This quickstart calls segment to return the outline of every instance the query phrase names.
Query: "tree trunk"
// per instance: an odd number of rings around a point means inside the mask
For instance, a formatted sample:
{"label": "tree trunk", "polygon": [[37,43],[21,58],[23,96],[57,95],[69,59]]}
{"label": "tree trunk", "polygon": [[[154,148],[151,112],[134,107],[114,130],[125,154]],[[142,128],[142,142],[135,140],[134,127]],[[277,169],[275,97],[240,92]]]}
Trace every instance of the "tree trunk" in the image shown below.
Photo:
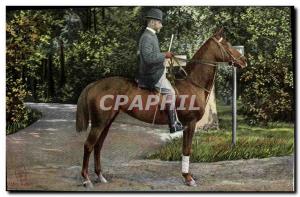
{"label": "tree trunk", "polygon": [[[27,86],[26,77],[26,68],[23,64],[22,66],[21,73],[22,84],[26,84]],[[21,54],[21,57],[22,61],[25,61],[25,56],[22,52]]]}
{"label": "tree trunk", "polygon": [[65,66],[64,51],[64,44],[62,38],[60,41],[60,79],[59,88],[62,88],[65,83]]}
{"label": "tree trunk", "polygon": [[47,59],[42,59],[41,63],[42,67],[42,74],[41,72],[42,76],[41,79],[42,83],[44,83],[46,78],[47,66]]}
{"label": "tree trunk", "polygon": [[96,35],[97,33],[97,16],[96,18],[97,11],[96,13],[96,8],[94,8],[93,11],[93,17],[94,21],[93,19],[94,25],[94,31]]}
{"label": "tree trunk", "polygon": [[31,78],[30,81],[30,87],[32,94],[32,96],[35,103],[37,101],[36,86],[37,80],[35,79],[37,78]]}
{"label": "tree trunk", "polygon": [[215,90],[214,86],[213,86],[208,102],[206,106],[205,112],[201,120],[197,122],[196,128],[202,129],[205,130],[213,128],[219,129],[219,125],[217,113],[216,102],[215,94]]}
{"label": "tree trunk", "polygon": [[101,11],[102,19],[103,23],[105,24],[104,20],[105,22],[105,7],[102,7],[102,11],[101,9],[102,13]]}
{"label": "tree trunk", "polygon": [[47,68],[47,85],[48,83],[47,98],[48,100],[53,99],[54,95],[54,86],[53,73],[52,56],[53,55],[49,55],[48,57]]}
{"label": "tree trunk", "polygon": [[87,8],[86,11],[86,25],[88,32],[91,28],[91,8]]}

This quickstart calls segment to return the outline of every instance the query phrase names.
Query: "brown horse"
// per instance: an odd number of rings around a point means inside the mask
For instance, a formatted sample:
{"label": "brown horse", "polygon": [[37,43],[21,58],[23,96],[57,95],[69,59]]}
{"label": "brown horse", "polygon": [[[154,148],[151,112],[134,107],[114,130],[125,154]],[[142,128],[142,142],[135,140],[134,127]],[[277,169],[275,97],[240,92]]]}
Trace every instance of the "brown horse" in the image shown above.
{"label": "brown horse", "polygon": [[[124,104],[114,109],[106,110],[101,110],[100,105],[101,99],[106,95],[127,95],[130,102],[136,95],[140,95],[144,104],[148,95],[158,94],[157,92],[153,92],[144,89],[140,89],[134,81],[120,77],[110,77],[95,82],[88,85],[82,92],[78,100],[77,106],[76,123],[76,130],[79,131],[87,130],[90,119],[91,121],[91,129],[84,146],[84,151],[82,171],[85,186],[93,187],[88,175],[88,167],[90,154],[94,150],[95,173],[96,173],[100,182],[107,182],[101,173],[100,156],[100,152],[104,141],[108,133],[110,126],[120,111],[122,111],[133,117],[145,122],[152,123],[157,105],[150,106],[149,110],[139,109],[135,107],[129,110],[129,104]],[[178,111],[178,117],[185,127],[183,134],[182,161],[182,175],[187,185],[194,186],[195,182],[189,170],[189,157],[191,154],[192,140],[194,133],[196,123],[202,118],[209,95],[212,88],[217,67],[218,62],[227,62],[236,67],[243,68],[247,66],[246,58],[230,45],[230,44],[224,37],[222,28],[205,42],[201,48],[196,53],[186,66],[187,76],[186,80],[176,80],[175,85],[178,95],[195,95],[196,97],[194,104],[200,110],[189,110],[187,109]],[[155,119],[155,124],[168,124],[168,119],[165,110],[159,110]],[[116,99],[113,97],[105,100],[105,106],[115,106]],[[190,98],[185,100],[184,106],[190,102]],[[176,98],[176,107],[180,101]]]}

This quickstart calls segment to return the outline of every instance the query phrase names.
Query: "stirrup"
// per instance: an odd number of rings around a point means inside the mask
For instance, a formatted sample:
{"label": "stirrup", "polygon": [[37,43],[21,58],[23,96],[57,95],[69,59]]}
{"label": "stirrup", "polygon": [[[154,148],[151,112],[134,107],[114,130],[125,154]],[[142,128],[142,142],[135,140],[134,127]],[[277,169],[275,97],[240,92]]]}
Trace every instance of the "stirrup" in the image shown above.
{"label": "stirrup", "polygon": [[181,132],[185,131],[184,130],[184,129],[183,125],[179,122],[176,121],[175,124],[170,127],[170,133]]}

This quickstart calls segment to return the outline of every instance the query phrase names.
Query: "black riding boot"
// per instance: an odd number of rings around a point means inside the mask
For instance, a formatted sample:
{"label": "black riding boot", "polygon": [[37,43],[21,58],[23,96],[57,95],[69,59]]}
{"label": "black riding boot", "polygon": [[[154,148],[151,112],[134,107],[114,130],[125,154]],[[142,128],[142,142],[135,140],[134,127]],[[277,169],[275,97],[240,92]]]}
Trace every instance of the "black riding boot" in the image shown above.
{"label": "black riding boot", "polygon": [[179,132],[184,130],[183,126],[179,120],[177,120],[177,116],[176,111],[175,109],[171,109],[171,104],[167,103],[169,104],[166,104],[166,108],[169,122],[170,133],[172,133]]}

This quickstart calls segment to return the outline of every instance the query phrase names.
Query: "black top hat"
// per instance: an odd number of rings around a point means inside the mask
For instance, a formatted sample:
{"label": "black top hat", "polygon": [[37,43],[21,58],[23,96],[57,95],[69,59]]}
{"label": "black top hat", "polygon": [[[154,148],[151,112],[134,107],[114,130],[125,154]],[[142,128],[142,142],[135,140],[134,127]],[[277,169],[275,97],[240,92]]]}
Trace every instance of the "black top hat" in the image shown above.
{"label": "black top hat", "polygon": [[148,18],[150,18],[162,21],[163,12],[159,9],[155,8],[152,8],[147,12],[145,17]]}

